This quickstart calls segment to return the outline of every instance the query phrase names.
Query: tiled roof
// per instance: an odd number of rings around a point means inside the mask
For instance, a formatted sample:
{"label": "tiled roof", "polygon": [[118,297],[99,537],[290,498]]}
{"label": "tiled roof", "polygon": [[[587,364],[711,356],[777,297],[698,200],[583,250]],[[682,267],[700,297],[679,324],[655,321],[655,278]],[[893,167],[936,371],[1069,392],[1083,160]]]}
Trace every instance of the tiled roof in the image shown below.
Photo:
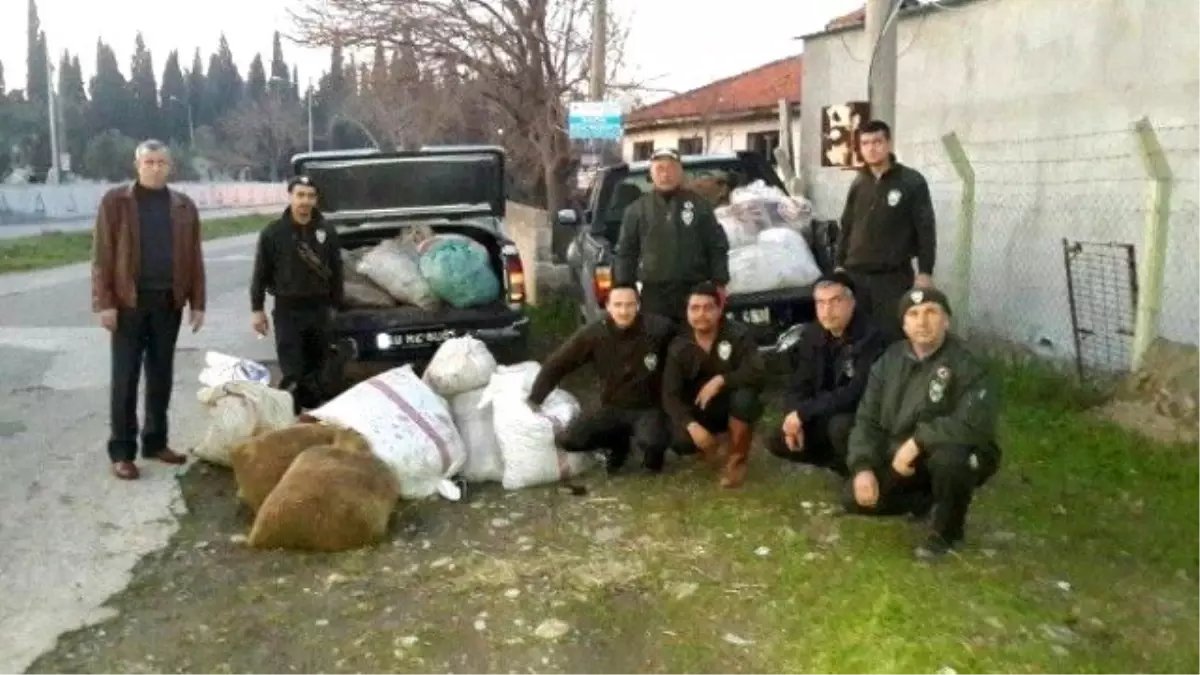
{"label": "tiled roof", "polygon": [[654,123],[693,118],[731,116],[776,108],[781,98],[797,104],[800,100],[802,69],[800,57],[791,56],[715,82],[632,111],[625,117],[624,124],[628,127],[646,126]]}
{"label": "tiled roof", "polygon": [[833,30],[841,28],[853,26],[865,22],[865,18],[866,12],[864,7],[847,14],[837,17],[826,24],[825,30]]}

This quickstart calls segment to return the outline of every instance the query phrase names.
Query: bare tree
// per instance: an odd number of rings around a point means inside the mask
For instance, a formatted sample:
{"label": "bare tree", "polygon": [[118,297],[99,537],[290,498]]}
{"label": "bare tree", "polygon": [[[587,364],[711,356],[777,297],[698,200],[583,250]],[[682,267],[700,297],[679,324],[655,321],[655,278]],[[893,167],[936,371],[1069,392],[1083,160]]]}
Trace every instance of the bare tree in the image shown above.
{"label": "bare tree", "polygon": [[286,156],[305,142],[305,130],[302,109],[273,94],[256,101],[249,101],[229,115],[223,122],[224,129],[231,143],[229,151],[244,161],[238,162],[235,157],[229,157],[230,163],[245,166],[262,166],[264,158],[268,158],[272,180],[279,180],[281,176],[281,165],[288,160]]}
{"label": "bare tree", "polygon": [[[309,45],[332,45],[336,40],[347,46],[367,46],[382,43],[409,50],[426,66],[451,65],[495,116],[507,145],[516,158],[535,157],[545,184],[547,206],[554,208],[560,203],[571,150],[565,127],[567,102],[584,98],[582,88],[587,79],[592,0],[315,0],[292,16],[299,30],[298,40]],[[610,18],[610,71],[621,67],[619,56],[626,32]],[[463,108],[462,100],[442,100],[431,116],[436,120]]]}

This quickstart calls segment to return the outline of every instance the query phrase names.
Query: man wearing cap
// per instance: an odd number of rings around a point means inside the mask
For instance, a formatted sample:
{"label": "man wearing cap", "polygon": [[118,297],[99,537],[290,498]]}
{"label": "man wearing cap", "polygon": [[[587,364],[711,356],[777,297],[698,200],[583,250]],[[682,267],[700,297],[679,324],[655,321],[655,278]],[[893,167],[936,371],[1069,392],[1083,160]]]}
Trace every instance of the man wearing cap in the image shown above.
{"label": "man wearing cap", "polygon": [[626,208],[616,251],[614,282],[618,285],[633,285],[640,280],[644,311],[669,317],[679,326],[683,326],[690,289],[700,282],[712,282],[722,293],[729,280],[727,236],[717,220],[710,202],[694,192],[682,187],[683,170],[678,151],[663,148],[652,154],[650,172],[653,188]]}
{"label": "man wearing cap", "polygon": [[817,321],[806,325],[793,354],[794,372],[784,398],[785,415],[780,432],[768,440],[768,448],[774,455],[785,459],[827,467],[845,476],[847,447],[856,409],[863,394],[870,368],[888,345],[884,334],[857,304],[854,281],[845,272],[835,272],[817,280],[813,290]]}
{"label": "man wearing cap", "polygon": [[998,471],[1001,453],[995,438],[999,390],[982,362],[969,351],[958,338],[948,332],[950,309],[946,296],[935,288],[909,290],[900,303],[900,313],[906,340],[892,344],[872,367],[849,441],[847,465],[852,476],[847,486],[845,502],[848,512],[881,515],[910,514],[920,520],[932,514],[932,531],[927,541],[914,551],[918,558],[936,558],[950,551],[964,536],[965,518],[975,489]]}
{"label": "man wearing cap", "polygon": [[331,326],[334,310],[340,306],[343,298],[343,272],[340,245],[335,228],[324,221],[316,207],[318,196],[317,188],[308,176],[300,175],[288,182],[289,206],[279,218],[266,226],[259,236],[250,290],[253,331],[266,337],[271,327],[264,309],[265,294],[269,292],[274,298],[275,337],[278,361],[283,375],[282,388],[292,391],[296,412],[317,407],[324,402],[325,394],[322,373],[331,345]]}
{"label": "man wearing cap", "polygon": [[[850,186],[840,223],[841,231],[835,253],[835,265],[850,273],[856,279],[868,313],[896,340],[903,336],[894,311],[902,295],[912,287],[931,287],[937,247],[935,217],[927,181],[917,170],[898,163],[893,153],[890,127],[883,121],[871,120],[859,132],[860,151],[865,164]],[[913,273],[913,258],[917,261],[917,275]]]}

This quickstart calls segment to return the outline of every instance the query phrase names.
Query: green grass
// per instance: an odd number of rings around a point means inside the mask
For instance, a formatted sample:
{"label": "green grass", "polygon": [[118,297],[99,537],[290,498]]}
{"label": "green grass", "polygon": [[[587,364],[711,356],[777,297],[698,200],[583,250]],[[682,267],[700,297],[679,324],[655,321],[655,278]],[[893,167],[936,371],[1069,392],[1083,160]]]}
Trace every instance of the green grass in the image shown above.
{"label": "green grass", "polygon": [[[92,231],[73,232],[49,232],[45,234],[7,239],[0,239],[0,274],[46,269],[91,260]],[[262,215],[203,220],[204,240],[208,240],[259,231],[273,217]]]}
{"label": "green grass", "polygon": [[[828,475],[784,469],[771,457],[756,456],[748,486],[738,495],[719,494],[711,474],[691,472],[652,491],[641,485],[615,489],[656,541],[707,541],[692,573],[682,560],[649,560],[648,564],[700,582],[700,590],[685,601],[663,605],[656,620],[674,626],[682,638],[663,640],[662,664],[672,671],[704,672],[729,666],[724,631],[755,640],[742,668],[781,672],[933,672],[946,667],[962,672],[1194,672],[1200,659],[1197,584],[1200,483],[1196,447],[1152,443],[1087,413],[1097,396],[1035,363],[996,362],[1006,401],[999,434],[1005,457],[1001,472],[978,496],[968,524],[968,544],[953,558],[932,566],[912,562],[909,550],[923,535],[914,525],[900,520],[847,518],[821,512],[837,500]],[[553,303],[537,321],[566,327],[565,308]],[[642,623],[647,617],[611,610],[612,621]],[[761,425],[765,431],[779,423],[776,411]],[[760,545],[771,549],[765,557],[753,553]],[[750,589],[730,593],[735,581]]]}

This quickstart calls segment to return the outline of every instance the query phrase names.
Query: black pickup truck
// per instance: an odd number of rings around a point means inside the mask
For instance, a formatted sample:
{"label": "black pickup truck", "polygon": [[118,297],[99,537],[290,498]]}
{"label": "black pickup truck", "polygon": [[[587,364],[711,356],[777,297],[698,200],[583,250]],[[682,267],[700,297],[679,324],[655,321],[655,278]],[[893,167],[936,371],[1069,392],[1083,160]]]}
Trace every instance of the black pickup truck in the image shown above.
{"label": "black pickup truck", "polygon": [[[567,250],[567,263],[572,275],[582,321],[589,321],[601,315],[612,281],[612,260],[625,208],[651,188],[648,161],[612,165],[602,168],[596,176],[582,212],[572,209],[560,210],[555,217],[558,224],[576,229]],[[727,317],[744,323],[751,328],[762,352],[785,352],[797,339],[801,325],[815,319],[811,287],[798,287],[729,296]],[[731,190],[760,180],[787,192],[777,174],[760,153],[743,151],[738,153],[686,156],[682,158],[685,182],[705,176],[722,177]],[[807,240],[822,271],[831,271],[838,226],[835,221],[815,221]]]}
{"label": "black pickup truck", "polygon": [[333,324],[336,343],[347,348],[349,360],[380,367],[409,362],[421,368],[447,338],[470,335],[484,341],[500,363],[515,363],[526,359],[529,320],[524,313],[526,296],[523,266],[516,246],[505,232],[505,155],[503,149],[490,146],[457,146],[398,152],[371,150],[331,151],[299,154],[292,158],[293,171],[309,175],[320,192],[320,206],[327,221],[337,226],[342,247],[350,250],[371,247],[416,225],[426,225],[436,234],[463,234],[486,247],[503,292],[492,304],[460,309],[447,306],[431,310],[410,306],[340,310]]}

